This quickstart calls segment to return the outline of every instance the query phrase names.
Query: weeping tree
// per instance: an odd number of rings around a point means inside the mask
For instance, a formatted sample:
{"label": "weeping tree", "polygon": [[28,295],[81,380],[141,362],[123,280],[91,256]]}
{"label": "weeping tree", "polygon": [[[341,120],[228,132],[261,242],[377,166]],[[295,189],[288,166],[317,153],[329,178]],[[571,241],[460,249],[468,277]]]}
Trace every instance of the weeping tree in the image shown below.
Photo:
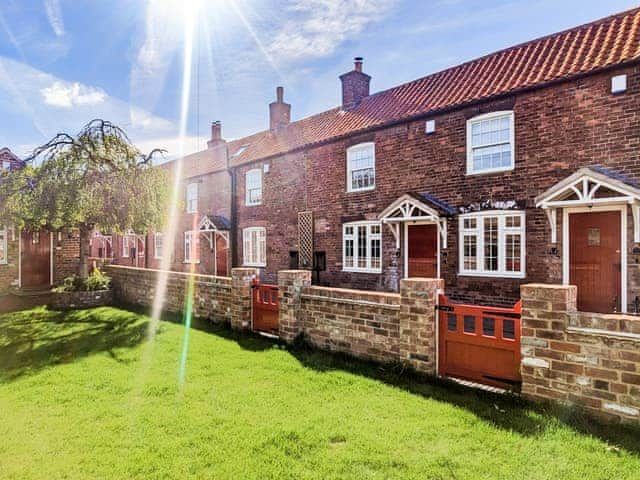
{"label": "weeping tree", "polygon": [[97,119],[90,122],[75,136],[62,133],[38,148],[27,158],[23,169],[3,172],[0,181],[0,221],[29,230],[78,230],[80,242],[80,255],[79,276],[85,279],[89,271],[90,237],[95,228],[104,232],[122,233],[131,230],[140,233],[161,227],[168,209],[168,181],[166,170],[152,166],[154,157],[163,153],[159,148],[145,155],[135,147],[122,129],[108,121]]}

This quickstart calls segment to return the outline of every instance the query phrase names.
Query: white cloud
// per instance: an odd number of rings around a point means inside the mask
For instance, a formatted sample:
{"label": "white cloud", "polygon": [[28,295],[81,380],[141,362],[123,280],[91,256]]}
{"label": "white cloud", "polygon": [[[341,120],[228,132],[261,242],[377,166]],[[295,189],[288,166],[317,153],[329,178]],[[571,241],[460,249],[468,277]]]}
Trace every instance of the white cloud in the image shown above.
{"label": "white cloud", "polygon": [[59,0],[44,0],[44,3],[46,14],[52,29],[57,36],[62,36],[65,34],[65,30],[61,6]]}
{"label": "white cloud", "polygon": [[83,85],[77,82],[70,83],[61,81],[56,81],[50,86],[40,90],[46,104],[56,107],[69,108],[76,106],[90,106],[97,105],[104,102],[107,96],[103,90]]}
{"label": "white cloud", "polygon": [[59,132],[76,133],[88,122],[96,117],[109,120],[123,128],[138,147],[143,151],[149,151],[155,148],[167,149],[167,158],[174,158],[181,150],[186,154],[203,149],[205,138],[200,139],[190,136],[182,140],[178,138],[178,128],[174,122],[114,97],[97,87],[76,82],[69,82],[37,69],[25,63],[0,56],[0,112],[12,120],[0,129],[0,146],[8,146],[23,154],[26,146],[44,143]]}
{"label": "white cloud", "polygon": [[350,38],[360,33],[371,23],[381,18],[393,5],[396,0],[291,0],[287,9],[291,13],[290,17],[276,34],[269,47],[269,51],[272,56],[282,62],[294,61],[302,59],[323,57],[332,54],[338,46]]}

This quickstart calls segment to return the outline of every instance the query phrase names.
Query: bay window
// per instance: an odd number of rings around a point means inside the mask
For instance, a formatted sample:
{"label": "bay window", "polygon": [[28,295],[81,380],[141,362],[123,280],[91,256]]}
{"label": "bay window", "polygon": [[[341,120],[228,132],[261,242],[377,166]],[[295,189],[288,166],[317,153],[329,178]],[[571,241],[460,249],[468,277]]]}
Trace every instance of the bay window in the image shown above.
{"label": "bay window", "polygon": [[252,227],[243,229],[243,264],[246,266],[253,266],[262,267],[266,266],[266,235],[265,228],[261,227]]}
{"label": "bay window", "polygon": [[461,215],[459,221],[459,238],[460,274],[468,275],[508,277],[524,278],[525,273],[525,250],[524,246],[525,224],[525,216],[523,212],[505,211],[491,211]]}
{"label": "bay window", "polygon": [[343,271],[381,273],[381,258],[382,254],[381,241],[381,223],[357,222],[343,225]]}

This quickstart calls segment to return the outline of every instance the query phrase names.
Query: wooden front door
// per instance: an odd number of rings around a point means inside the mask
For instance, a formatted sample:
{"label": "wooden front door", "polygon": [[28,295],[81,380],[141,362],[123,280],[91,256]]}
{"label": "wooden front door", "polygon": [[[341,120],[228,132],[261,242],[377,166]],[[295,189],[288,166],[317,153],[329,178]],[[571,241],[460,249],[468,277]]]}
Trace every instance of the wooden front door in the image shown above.
{"label": "wooden front door", "polygon": [[414,277],[437,278],[437,233],[437,225],[408,225],[408,277]]}
{"label": "wooden front door", "polygon": [[621,305],[621,216],[619,211],[605,212],[573,213],[569,215],[569,283],[578,287],[577,307],[580,311],[606,313],[620,311]]}
{"label": "wooden front door", "polygon": [[51,248],[50,233],[42,231],[37,232],[21,232],[21,246],[22,250],[21,259],[21,288],[38,288],[50,286],[51,264]]}

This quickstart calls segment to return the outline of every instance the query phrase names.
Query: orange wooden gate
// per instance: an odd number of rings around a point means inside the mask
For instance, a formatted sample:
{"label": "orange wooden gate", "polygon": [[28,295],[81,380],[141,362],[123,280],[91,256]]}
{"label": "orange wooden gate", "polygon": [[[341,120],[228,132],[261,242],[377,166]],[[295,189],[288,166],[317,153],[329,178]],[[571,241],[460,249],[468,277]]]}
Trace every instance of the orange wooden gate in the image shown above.
{"label": "orange wooden gate", "polygon": [[513,308],[486,307],[451,303],[446,296],[440,294],[438,307],[439,313],[439,375],[455,377],[504,388],[518,387],[521,381],[520,368],[521,355],[520,348],[520,302],[516,303]]}
{"label": "orange wooden gate", "polygon": [[279,328],[279,313],[278,290],[277,285],[272,285],[262,284],[255,282],[252,288],[253,296],[253,305],[252,326],[253,330],[277,335]]}

